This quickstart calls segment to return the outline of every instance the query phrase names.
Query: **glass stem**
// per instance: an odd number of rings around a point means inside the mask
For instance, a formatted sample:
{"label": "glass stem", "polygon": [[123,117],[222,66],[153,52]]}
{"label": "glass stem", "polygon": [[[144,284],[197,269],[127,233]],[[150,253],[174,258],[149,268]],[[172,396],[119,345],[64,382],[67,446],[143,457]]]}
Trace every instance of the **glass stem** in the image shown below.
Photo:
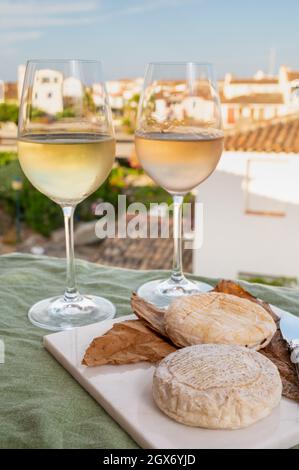
{"label": "glass stem", "polygon": [[173,237],[174,243],[173,264],[171,276],[171,280],[176,283],[181,282],[184,277],[182,269],[182,213],[183,203],[184,197],[180,195],[173,195]]}
{"label": "glass stem", "polygon": [[67,286],[64,295],[64,300],[69,302],[77,298],[79,294],[76,287],[75,273],[74,256],[74,237],[73,222],[74,216],[75,206],[64,206],[62,208],[64,216],[65,229],[66,251],[66,284]]}

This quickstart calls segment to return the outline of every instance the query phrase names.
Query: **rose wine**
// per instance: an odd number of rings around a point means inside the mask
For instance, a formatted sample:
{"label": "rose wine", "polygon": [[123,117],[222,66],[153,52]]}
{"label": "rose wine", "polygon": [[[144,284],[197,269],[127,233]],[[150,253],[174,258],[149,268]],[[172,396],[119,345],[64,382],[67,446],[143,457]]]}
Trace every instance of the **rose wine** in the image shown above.
{"label": "rose wine", "polygon": [[37,189],[59,204],[76,204],[83,200],[97,189],[104,182],[111,170],[115,156],[115,140],[109,136],[97,134],[49,134],[27,135],[18,141],[19,161],[26,176]]}
{"label": "rose wine", "polygon": [[205,129],[196,133],[180,133],[158,132],[149,133],[137,132],[135,136],[136,151],[139,162],[151,178],[170,193],[175,194],[184,194],[191,190],[205,180],[214,170],[220,158],[223,148],[223,132],[219,130],[209,130]]}

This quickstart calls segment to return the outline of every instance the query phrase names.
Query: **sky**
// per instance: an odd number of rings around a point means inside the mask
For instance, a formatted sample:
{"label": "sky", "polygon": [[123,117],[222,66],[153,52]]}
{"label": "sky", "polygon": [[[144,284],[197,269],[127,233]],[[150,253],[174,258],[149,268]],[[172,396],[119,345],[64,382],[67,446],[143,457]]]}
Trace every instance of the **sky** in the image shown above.
{"label": "sky", "polygon": [[298,25],[299,2],[294,0],[96,0],[0,0],[0,79],[16,81],[18,64],[25,63],[28,58],[65,58],[100,59],[103,63],[106,79],[129,78],[143,75],[146,63],[152,61],[208,61],[213,63],[218,78],[222,78],[227,71],[240,76],[251,76],[260,68],[267,73],[277,71],[280,64],[285,64],[299,70],[299,29]]}

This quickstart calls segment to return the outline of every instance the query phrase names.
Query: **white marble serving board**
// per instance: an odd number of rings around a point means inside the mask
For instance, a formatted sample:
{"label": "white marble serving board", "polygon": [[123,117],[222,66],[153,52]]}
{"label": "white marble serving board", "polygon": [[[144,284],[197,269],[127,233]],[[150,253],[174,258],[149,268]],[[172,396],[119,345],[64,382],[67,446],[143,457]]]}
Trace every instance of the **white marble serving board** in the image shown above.
{"label": "white marble serving board", "polygon": [[[226,430],[210,430],[185,426],[170,419],[157,408],[152,398],[152,378],[154,367],[146,363],[118,366],[103,366],[91,368],[81,365],[81,361],[85,351],[91,340],[109,330],[113,323],[136,318],[134,314],[75,329],[51,334],[44,337],[44,346],[95,399],[132,437],[141,447],[149,449],[201,449],[224,448],[289,448],[299,443],[299,405],[283,397],[279,406],[266,418],[247,428],[232,431]],[[288,314],[277,308],[273,307],[277,314]]]}

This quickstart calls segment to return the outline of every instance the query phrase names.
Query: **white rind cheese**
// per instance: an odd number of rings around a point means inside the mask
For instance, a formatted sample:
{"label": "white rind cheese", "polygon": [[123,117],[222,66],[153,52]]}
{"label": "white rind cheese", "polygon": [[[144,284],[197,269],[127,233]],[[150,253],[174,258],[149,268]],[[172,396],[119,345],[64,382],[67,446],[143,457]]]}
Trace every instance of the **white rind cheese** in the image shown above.
{"label": "white rind cheese", "polygon": [[235,429],[248,426],[270,414],[273,408],[277,406],[281,398],[282,388],[281,380],[276,366],[264,356],[254,351],[238,346],[209,344],[191,346],[177,351],[168,356],[160,363],[155,372],[153,382],[153,396],[156,403],[163,412],[173,419],[187,425],[215,429]]}
{"label": "white rind cheese", "polygon": [[247,347],[257,350],[266,346],[271,340],[276,330],[276,326],[274,321],[270,314],[261,306],[249,300],[237,297],[229,294],[211,292],[203,294],[188,296],[182,296],[172,302],[165,314],[165,327],[167,334],[170,338],[177,346],[181,347],[204,343],[233,344]]}

